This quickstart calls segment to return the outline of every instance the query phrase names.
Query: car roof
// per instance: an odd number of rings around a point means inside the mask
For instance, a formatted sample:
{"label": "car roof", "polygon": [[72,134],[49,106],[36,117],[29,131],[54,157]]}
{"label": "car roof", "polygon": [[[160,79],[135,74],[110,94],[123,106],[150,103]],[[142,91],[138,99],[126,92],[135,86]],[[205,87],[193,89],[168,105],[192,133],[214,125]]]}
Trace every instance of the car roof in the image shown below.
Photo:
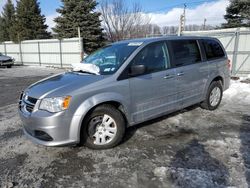
{"label": "car roof", "polygon": [[144,43],[148,43],[160,41],[171,40],[177,40],[194,39],[215,39],[211,37],[197,36],[164,36],[162,37],[158,37],[144,38],[140,38],[125,40],[113,43],[114,44],[123,44],[139,42]]}

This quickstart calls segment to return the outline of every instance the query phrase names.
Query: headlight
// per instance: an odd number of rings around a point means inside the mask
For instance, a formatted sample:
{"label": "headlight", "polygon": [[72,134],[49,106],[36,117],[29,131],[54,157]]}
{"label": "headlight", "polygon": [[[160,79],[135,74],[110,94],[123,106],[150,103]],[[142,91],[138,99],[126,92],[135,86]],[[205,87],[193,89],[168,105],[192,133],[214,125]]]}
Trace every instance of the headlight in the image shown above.
{"label": "headlight", "polygon": [[45,110],[53,113],[62,111],[68,109],[70,103],[71,97],[72,96],[67,96],[65,97],[48,98],[46,98],[42,99],[42,100],[39,107],[40,110]]}

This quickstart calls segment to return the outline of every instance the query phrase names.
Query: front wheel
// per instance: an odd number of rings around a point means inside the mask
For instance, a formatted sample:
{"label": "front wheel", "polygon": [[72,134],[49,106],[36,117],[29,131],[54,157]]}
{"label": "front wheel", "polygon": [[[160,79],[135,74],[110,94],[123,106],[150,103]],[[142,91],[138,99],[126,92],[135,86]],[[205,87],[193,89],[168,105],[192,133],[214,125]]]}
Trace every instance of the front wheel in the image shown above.
{"label": "front wheel", "polygon": [[92,113],[88,115],[84,121],[83,126],[82,132],[83,144],[90,148],[95,149],[106,149],[114,147],[120,143],[124,135],[125,131],[125,121],[123,116],[120,111],[115,108],[111,105],[102,105],[94,109]]}
{"label": "front wheel", "polygon": [[201,107],[208,110],[212,110],[210,111],[217,109],[221,102],[221,101],[223,94],[223,90],[222,85],[220,81],[214,81],[216,82],[212,82],[208,89],[205,101],[204,101],[201,103]]}

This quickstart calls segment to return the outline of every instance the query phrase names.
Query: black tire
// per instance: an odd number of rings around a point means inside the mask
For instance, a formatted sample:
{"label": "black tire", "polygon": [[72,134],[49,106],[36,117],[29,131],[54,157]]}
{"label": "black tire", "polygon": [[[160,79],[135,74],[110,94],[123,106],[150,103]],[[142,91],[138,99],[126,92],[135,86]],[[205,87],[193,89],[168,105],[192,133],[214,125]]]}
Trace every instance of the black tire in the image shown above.
{"label": "black tire", "polygon": [[[118,145],[122,140],[124,136],[125,132],[125,121],[123,116],[120,111],[113,106],[111,105],[106,104],[97,107],[86,117],[83,123],[81,133],[81,144],[93,149],[107,149],[112,148]],[[90,135],[90,122],[93,118],[101,116],[105,115],[103,114],[106,114],[111,117],[112,117],[115,122],[117,130],[115,135],[111,142],[108,143],[104,145],[98,145],[94,143],[94,140],[93,135]],[[97,127],[93,128],[96,129],[96,128]]]}
{"label": "black tire", "polygon": [[[221,81],[215,81],[211,83],[209,87],[206,95],[206,99],[201,103],[201,107],[204,109],[212,111],[218,108],[219,104],[220,105],[223,94],[223,87]],[[212,106],[210,102],[210,98],[211,92],[212,92],[214,88],[216,88],[217,86],[220,90],[220,98],[218,103],[216,104],[218,105]]]}
{"label": "black tire", "polygon": [[7,65],[7,68],[11,68],[13,66],[11,65]]}

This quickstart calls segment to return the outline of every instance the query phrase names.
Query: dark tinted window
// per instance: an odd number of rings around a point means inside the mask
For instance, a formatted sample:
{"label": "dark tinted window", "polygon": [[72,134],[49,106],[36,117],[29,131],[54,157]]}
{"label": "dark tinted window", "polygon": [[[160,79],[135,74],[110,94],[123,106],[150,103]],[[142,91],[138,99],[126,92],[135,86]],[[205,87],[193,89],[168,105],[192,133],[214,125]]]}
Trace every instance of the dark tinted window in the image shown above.
{"label": "dark tinted window", "polygon": [[224,52],[222,48],[218,42],[214,40],[203,40],[203,44],[205,49],[206,56],[208,60],[213,59],[220,58],[225,56]]}
{"label": "dark tinted window", "polygon": [[169,61],[168,54],[166,48],[166,46],[164,42],[160,42],[162,43],[154,43],[147,46],[139,52],[132,62],[132,65],[145,65],[147,69],[147,73],[155,72],[159,71],[164,70],[169,67]]}
{"label": "dark tinted window", "polygon": [[182,66],[196,63],[201,61],[201,57],[198,45],[196,40],[177,40],[175,41],[171,41],[169,42],[172,48],[173,52],[174,61],[176,66]]}

